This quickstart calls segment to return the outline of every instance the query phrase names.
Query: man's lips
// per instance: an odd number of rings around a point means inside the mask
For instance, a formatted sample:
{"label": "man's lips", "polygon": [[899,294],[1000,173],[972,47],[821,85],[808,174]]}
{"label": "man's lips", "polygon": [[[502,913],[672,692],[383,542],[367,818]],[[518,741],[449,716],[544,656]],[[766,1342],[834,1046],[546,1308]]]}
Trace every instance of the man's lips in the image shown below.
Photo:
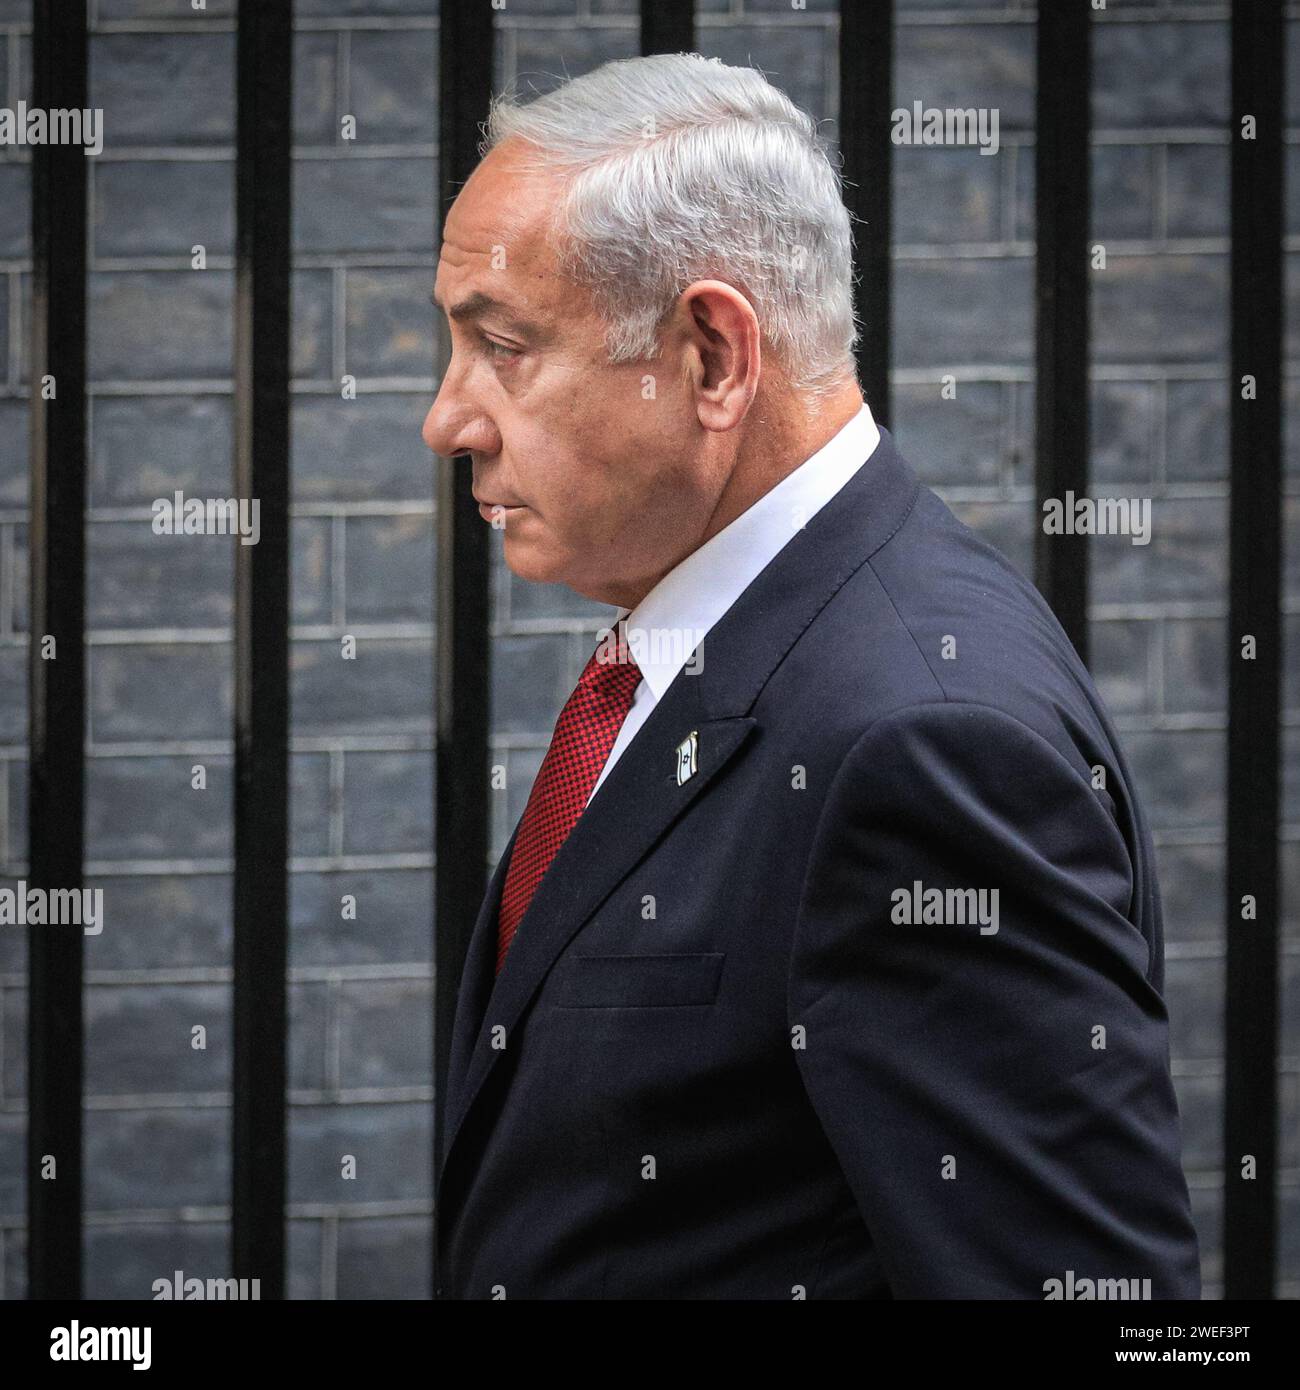
{"label": "man's lips", "polygon": [[523,504],[513,504],[502,502],[484,501],[474,496],[478,502],[478,509],[482,518],[491,522],[498,513],[508,514],[515,511],[524,509]]}

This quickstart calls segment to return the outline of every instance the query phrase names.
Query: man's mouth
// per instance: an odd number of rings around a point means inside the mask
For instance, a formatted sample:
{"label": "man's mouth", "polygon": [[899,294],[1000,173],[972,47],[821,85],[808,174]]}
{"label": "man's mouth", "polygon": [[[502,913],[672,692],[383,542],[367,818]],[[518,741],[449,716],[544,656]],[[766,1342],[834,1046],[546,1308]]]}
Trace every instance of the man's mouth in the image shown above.
{"label": "man's mouth", "polygon": [[491,501],[484,501],[476,499],[478,503],[478,509],[483,519],[490,521],[494,519],[499,515],[506,516],[514,512],[526,509],[522,504],[513,504]]}

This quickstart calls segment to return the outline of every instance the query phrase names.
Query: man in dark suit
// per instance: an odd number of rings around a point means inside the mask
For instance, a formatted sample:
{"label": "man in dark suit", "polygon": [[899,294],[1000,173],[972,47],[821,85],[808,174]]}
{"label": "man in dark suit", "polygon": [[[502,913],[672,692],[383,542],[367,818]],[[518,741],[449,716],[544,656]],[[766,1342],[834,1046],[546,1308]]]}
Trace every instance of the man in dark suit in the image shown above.
{"label": "man in dark suit", "polygon": [[1037,591],[925,488],[863,401],[853,374],[848,221],[813,124],[756,73],[677,55],[609,65],[528,106],[495,106],[486,156],[447,217],[435,296],[452,323],[453,356],[424,430],[436,453],[471,459],[477,496],[516,574],[559,582],[619,609],[562,712],[524,813],[491,879],[459,990],[436,1197],[440,1298],[1200,1297],[1199,1275],[1169,1062],[1160,907],[1150,838],[1127,764],[1092,681]]}

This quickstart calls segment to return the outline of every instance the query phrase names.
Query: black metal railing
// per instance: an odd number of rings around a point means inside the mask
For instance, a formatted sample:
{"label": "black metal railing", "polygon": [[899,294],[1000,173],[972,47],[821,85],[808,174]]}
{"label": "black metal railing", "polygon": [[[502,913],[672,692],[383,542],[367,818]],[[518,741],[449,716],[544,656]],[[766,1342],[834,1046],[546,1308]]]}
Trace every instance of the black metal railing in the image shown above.
{"label": "black metal railing", "polygon": [[888,427],[890,419],[890,376],[892,329],[892,167],[891,114],[894,104],[894,5],[841,5],[839,32],[839,127],[845,202],[853,219],[856,269],[855,306],[861,331],[856,351],[859,384],[877,422]]}
{"label": "black metal railing", "polygon": [[1224,1296],[1233,1299],[1270,1298],[1275,1293],[1277,1236],[1278,880],[1282,540],[1282,346],[1283,14],[1281,0],[1235,0],[1232,11],[1230,140],[1231,144],[1230,439],[1227,852],[1224,1144]]}
{"label": "black metal railing", "polygon": [[[86,675],[85,620],[87,181],[85,153],[77,144],[34,146],[32,162],[31,454],[29,710],[29,885],[42,892],[83,887]],[[83,937],[34,925],[29,930],[27,1196],[29,1297],[43,1299],[74,1299],[80,1295],[82,1260]],[[35,0],[33,11],[33,105],[37,110],[87,108],[88,20],[84,5]]]}
{"label": "black metal railing", "polygon": [[[437,623],[434,809],[435,853],[434,991],[435,995],[433,1161],[435,1178],[441,1161],[445,1094],[456,996],[469,941],[486,886],[489,848],[489,747],[490,563],[489,538],[472,497],[472,472],[465,463],[452,458],[441,462],[436,485],[437,536],[436,581]],[[434,236],[440,242],[442,219],[478,160],[479,123],[484,119],[492,88],[493,22],[490,6],[443,7],[440,25],[439,199]],[[436,1223],[432,1245],[433,1289],[438,1287]]]}
{"label": "black metal railing", "polygon": [[[1084,496],[1088,487],[1089,345],[1089,280],[1091,8],[1088,0],[1064,0],[1040,7],[1037,29],[1037,72],[1051,78],[1037,83],[1035,149],[1036,287],[1036,383],[1035,518],[1042,518],[1044,501]],[[1048,534],[1042,525],[1035,526],[1035,580],[1082,659],[1088,662],[1088,536],[1082,533]]]}
{"label": "black metal railing", "polygon": [[258,544],[235,546],[234,1019],[231,1254],[234,1278],[260,1278],[263,1298],[283,1298],[285,1254],[288,851],[289,615],[290,264],[292,0],[239,0],[236,54],[236,180],[235,435],[235,497],[258,502],[261,524]]}

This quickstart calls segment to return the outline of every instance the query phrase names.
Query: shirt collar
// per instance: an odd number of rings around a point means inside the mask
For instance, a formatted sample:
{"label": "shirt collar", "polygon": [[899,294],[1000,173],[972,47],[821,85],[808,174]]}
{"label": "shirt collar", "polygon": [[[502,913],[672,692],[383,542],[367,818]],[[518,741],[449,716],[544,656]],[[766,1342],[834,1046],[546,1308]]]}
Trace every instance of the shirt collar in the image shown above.
{"label": "shirt collar", "polygon": [[683,668],[699,671],[705,655],[698,644],[756,577],[818,510],[827,503],[870,457],[880,442],[880,433],[867,403],[820,449],[732,521],[668,572],[632,611],[620,606],[615,623],[625,618],[629,649],[657,703]]}

